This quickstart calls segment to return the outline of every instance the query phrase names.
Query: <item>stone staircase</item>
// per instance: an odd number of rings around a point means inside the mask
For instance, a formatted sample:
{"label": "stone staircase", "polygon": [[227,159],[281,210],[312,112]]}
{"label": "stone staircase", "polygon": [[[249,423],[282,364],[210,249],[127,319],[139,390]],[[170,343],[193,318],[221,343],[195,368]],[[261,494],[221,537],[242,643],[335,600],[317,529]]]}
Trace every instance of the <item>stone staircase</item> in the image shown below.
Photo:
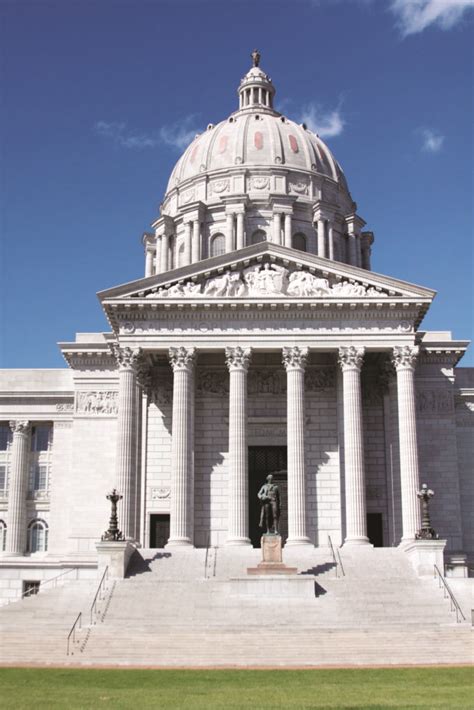
{"label": "stone staircase", "polygon": [[[326,665],[469,663],[473,660],[471,627],[469,623],[457,624],[435,580],[418,578],[399,549],[342,548],[341,555],[346,575],[337,577],[330,553],[326,548],[306,550],[295,548],[285,550],[284,560],[314,581],[315,597],[309,598],[267,597],[263,589],[260,595],[238,595],[231,579],[246,576],[246,568],[259,562],[260,551],[241,547],[171,551],[141,550],[132,558],[127,579],[109,584],[98,624],[82,630],[74,656],[65,657],[65,639],[77,610],[90,607],[97,583],[75,583],[18,603],[0,611],[0,632],[7,641],[0,646],[0,663],[30,662],[71,663],[84,665],[211,666],[289,666],[298,667]],[[470,620],[470,610],[464,609],[465,615]]]}

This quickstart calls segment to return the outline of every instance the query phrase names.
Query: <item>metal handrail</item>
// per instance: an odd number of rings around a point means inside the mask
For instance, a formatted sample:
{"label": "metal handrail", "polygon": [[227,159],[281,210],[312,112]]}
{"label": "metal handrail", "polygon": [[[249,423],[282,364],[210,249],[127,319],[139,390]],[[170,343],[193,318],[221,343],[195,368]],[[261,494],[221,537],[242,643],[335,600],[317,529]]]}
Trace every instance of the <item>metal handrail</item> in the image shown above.
{"label": "metal handrail", "polygon": [[[70,655],[70,640],[72,635],[73,639],[73,645],[76,641],[75,637],[76,629],[77,625],[79,624],[79,629],[83,628],[82,627],[82,612],[79,612],[71,628],[67,637],[67,655]],[[72,650],[71,655],[74,655],[74,651]]]}
{"label": "metal handrail", "polygon": [[345,571],[342,562],[340,554],[338,548],[336,557],[336,552],[333,545],[330,535],[327,535],[334,563],[336,567],[336,577],[339,576],[338,573],[339,567],[342,573],[342,576],[345,576]]}
{"label": "metal handrail", "polygon": [[450,598],[450,602],[451,610],[456,612],[456,620],[459,624],[459,615],[461,615],[462,619],[466,620],[461,608],[444,577],[439,569],[435,563],[434,568],[434,579],[438,578],[440,588],[443,587],[444,593],[444,598]]}
{"label": "metal handrail", "polygon": [[96,621],[93,621],[93,614],[95,613],[97,617],[97,600],[101,601],[102,599],[101,595],[102,589],[104,585],[108,578],[108,565],[105,569],[99,584],[97,590],[90,608],[90,621],[91,625],[96,623]]}

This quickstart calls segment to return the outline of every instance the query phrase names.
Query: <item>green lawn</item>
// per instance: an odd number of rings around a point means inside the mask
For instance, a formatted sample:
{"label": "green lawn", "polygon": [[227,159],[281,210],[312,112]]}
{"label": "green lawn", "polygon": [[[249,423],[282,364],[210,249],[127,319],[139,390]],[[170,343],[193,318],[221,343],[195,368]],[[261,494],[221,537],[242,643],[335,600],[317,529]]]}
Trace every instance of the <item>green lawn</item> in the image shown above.
{"label": "green lawn", "polygon": [[2,668],[0,672],[0,709],[7,710],[64,708],[68,710],[105,707],[119,710],[123,708],[186,708],[198,710],[250,708],[254,710],[273,708],[379,709],[386,708],[454,710],[458,708],[474,708],[473,669],[467,668],[353,669],[252,671],[238,670],[134,670],[30,669]]}

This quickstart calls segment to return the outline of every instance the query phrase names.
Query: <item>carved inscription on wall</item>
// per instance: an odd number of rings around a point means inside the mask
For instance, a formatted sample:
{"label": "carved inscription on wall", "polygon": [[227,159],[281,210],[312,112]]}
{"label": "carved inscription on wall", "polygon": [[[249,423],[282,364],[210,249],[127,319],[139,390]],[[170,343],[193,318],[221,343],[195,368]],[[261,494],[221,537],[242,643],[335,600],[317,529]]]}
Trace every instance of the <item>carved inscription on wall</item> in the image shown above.
{"label": "carved inscription on wall", "polygon": [[99,415],[116,415],[118,411],[118,391],[81,391],[76,393],[76,403],[75,408],[76,414]]}
{"label": "carved inscription on wall", "polygon": [[421,389],[416,392],[416,410],[418,415],[422,416],[450,414],[453,413],[454,408],[453,401],[453,397],[450,391],[442,389],[427,390]]}

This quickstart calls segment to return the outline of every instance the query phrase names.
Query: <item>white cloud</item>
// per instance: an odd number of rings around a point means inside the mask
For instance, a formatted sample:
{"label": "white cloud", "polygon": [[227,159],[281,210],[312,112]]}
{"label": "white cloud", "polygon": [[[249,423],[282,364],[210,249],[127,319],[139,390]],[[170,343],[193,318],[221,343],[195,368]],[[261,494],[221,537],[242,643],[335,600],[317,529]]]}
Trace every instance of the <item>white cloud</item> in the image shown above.
{"label": "white cloud", "polygon": [[462,17],[468,9],[474,7],[474,0],[392,0],[391,7],[392,12],[396,15],[399,27],[404,36],[421,32],[428,27],[433,24],[445,30],[452,28]]}
{"label": "white cloud", "polygon": [[163,126],[160,130],[160,139],[166,144],[177,148],[183,150],[191,143],[195,136],[199,131],[197,127],[197,116],[194,114],[190,114],[179,121],[167,126]]}
{"label": "white cloud", "polygon": [[420,134],[422,139],[422,143],[421,147],[422,151],[430,153],[438,153],[441,149],[443,145],[445,137],[438,132],[428,128],[424,128],[420,130]]}
{"label": "white cloud", "polygon": [[155,148],[160,142],[159,137],[146,134],[137,134],[127,131],[127,124],[124,122],[111,122],[99,121],[95,124],[94,129],[97,134],[110,140],[117,145],[127,148],[136,149]]}
{"label": "white cloud", "polygon": [[309,129],[323,138],[333,137],[339,135],[343,130],[345,123],[341,115],[339,108],[331,111],[325,111],[319,106],[315,104],[309,104],[304,107],[299,116],[299,122],[306,124]]}

